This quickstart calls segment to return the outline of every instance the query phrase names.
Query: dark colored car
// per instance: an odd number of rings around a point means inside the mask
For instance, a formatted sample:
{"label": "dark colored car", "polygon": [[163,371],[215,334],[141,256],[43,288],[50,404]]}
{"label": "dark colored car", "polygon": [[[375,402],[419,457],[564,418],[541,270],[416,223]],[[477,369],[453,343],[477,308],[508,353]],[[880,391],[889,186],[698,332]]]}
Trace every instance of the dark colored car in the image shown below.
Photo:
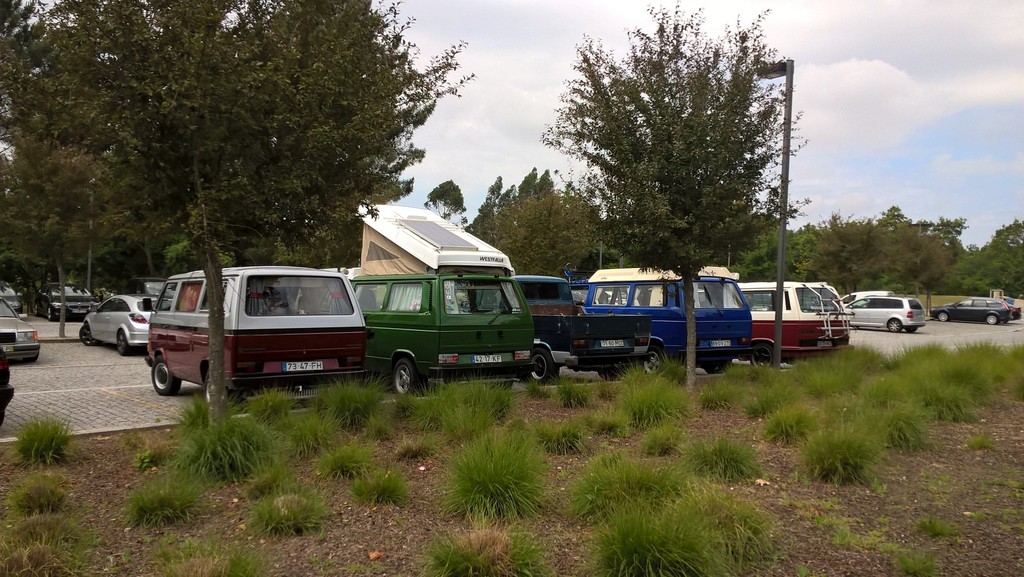
{"label": "dark colored car", "polygon": [[0,348],[0,427],[3,423],[6,409],[13,397],[14,389],[10,384],[10,366],[5,354]]}
{"label": "dark colored car", "polygon": [[[90,312],[93,305],[98,303],[98,299],[85,288],[74,284],[64,284],[65,319],[69,320],[73,317],[83,318]],[[45,283],[37,295],[36,315],[45,317],[51,321],[59,321],[61,308],[61,294],[59,282]]]}
{"label": "dark colored car", "polygon": [[23,314],[23,304],[21,298],[21,294],[16,291],[11,285],[0,279],[0,300],[4,300],[18,315]]}
{"label": "dark colored car", "polygon": [[938,307],[932,309],[931,316],[940,321],[962,321],[985,322],[992,325],[1011,321],[1011,313],[1004,300],[982,297],[971,297],[961,301]]}
{"label": "dark colored car", "polygon": [[166,278],[161,277],[139,276],[130,278],[121,294],[129,295],[147,295],[155,297],[159,296]]}
{"label": "dark colored car", "polygon": [[1011,320],[1020,320],[1022,315],[1021,305],[1016,302],[1022,299],[1013,299],[1008,297],[1004,297],[1004,301],[1006,302],[1011,314]]}

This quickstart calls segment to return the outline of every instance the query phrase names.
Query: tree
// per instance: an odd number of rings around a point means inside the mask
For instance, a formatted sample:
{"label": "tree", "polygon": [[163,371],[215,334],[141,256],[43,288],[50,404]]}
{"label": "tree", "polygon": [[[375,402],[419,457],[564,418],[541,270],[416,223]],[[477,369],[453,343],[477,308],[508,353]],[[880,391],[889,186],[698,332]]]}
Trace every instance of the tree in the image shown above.
{"label": "tree", "polygon": [[472,222],[466,227],[468,231],[493,246],[497,246],[494,221],[498,211],[509,201],[503,190],[503,178],[499,176],[489,188],[485,198]]}
{"label": "tree", "polygon": [[464,215],[466,211],[464,200],[460,187],[450,180],[440,184],[429,193],[427,201],[423,206],[438,213],[445,220],[464,227],[468,221]]}
{"label": "tree", "polygon": [[595,243],[594,234],[597,217],[594,207],[582,196],[556,192],[546,192],[520,198],[500,211],[496,217],[496,230],[501,242],[497,247],[507,255],[519,274],[539,274],[561,276],[565,262],[579,262],[586,256],[588,248]]}
{"label": "tree", "polygon": [[109,144],[106,158],[118,174],[129,174],[147,183],[148,201],[160,211],[144,218],[169,223],[189,232],[189,243],[207,275],[211,345],[207,389],[214,419],[226,416],[226,390],[223,377],[223,299],[221,279],[222,254],[233,253],[261,238],[303,247],[328,242],[352,231],[339,226],[361,209],[369,210],[373,199],[391,194],[405,169],[423,158],[423,151],[412,144],[412,132],[429,118],[439,98],[456,93],[469,78],[450,80],[461,45],[447,49],[421,69],[417,67],[418,49],[403,37],[409,24],[400,20],[396,5],[378,8],[362,0],[323,2],[316,0],[152,0],[81,0],[60,2],[47,14],[49,37],[59,56],[61,80],[98,111],[88,119],[94,132]]}
{"label": "tree", "polygon": [[[772,169],[778,165],[783,98],[776,87],[758,81],[758,72],[776,56],[764,43],[760,16],[752,25],[727,32],[719,39],[705,35],[701,13],[685,17],[678,7],[672,12],[651,8],[655,29],[652,34],[636,29],[629,34],[630,49],[621,61],[589,38],[579,47],[575,69],[580,77],[569,81],[554,125],[543,136],[547,144],[583,161],[590,170],[584,184],[601,207],[603,237],[645,267],[672,272],[682,278],[687,295],[693,295],[693,278],[718,254],[724,254],[729,244],[735,252],[747,248],[778,212],[778,184]],[[696,331],[692,298],[687,298],[687,385],[693,387],[696,364]]]}
{"label": "tree", "polygon": [[858,284],[867,279],[875,278],[885,271],[885,259],[881,258],[887,246],[887,238],[880,232],[877,224],[873,219],[867,218],[860,219],[844,218],[839,213],[833,213],[829,219],[819,224],[819,236],[818,251],[811,260],[811,266],[822,278],[827,279],[841,290],[851,292],[857,290]]}

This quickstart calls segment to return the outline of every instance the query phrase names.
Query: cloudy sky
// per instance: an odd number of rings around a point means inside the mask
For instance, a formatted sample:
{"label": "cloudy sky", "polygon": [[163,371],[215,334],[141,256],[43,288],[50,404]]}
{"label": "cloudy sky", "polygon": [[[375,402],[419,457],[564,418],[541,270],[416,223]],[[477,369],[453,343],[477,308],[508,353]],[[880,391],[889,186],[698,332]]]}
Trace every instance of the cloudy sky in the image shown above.
{"label": "cloudy sky", "polygon": [[[681,0],[684,12],[704,11],[706,33],[716,37],[738,21],[748,26],[765,8],[770,10],[763,27],[770,45],[795,62],[794,113],[800,115],[797,135],[805,144],[791,160],[790,198],[811,200],[794,225],[820,222],[836,211],[845,217],[872,217],[897,204],[910,219],[967,218],[964,244],[984,245],[998,228],[1024,217],[1024,32],[1024,0],[774,0]],[[616,0],[405,0],[400,13],[415,20],[408,35],[426,58],[461,40],[468,45],[459,59],[463,72],[477,75],[458,98],[447,98],[413,140],[428,156],[406,174],[415,178],[415,193],[401,204],[421,206],[430,190],[450,178],[461,187],[471,220],[495,179],[502,176],[505,187],[518,183],[532,169],[569,172],[570,161],[539,142],[545,127],[553,122],[566,81],[572,78],[577,47],[587,35],[622,57],[627,50],[627,30],[652,28],[648,5],[674,7],[674,1]]]}

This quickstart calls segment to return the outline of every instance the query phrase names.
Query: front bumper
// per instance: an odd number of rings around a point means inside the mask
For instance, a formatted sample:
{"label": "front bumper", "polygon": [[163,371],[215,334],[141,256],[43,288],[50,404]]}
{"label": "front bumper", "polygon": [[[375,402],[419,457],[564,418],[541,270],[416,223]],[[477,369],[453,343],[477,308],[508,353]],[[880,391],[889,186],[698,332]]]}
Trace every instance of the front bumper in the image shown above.
{"label": "front bumper", "polygon": [[646,352],[637,353],[633,352],[628,353],[624,353],[605,355],[575,355],[571,354],[565,357],[562,364],[568,368],[575,370],[586,371],[597,370],[602,368],[611,367],[626,364],[641,363],[648,357]]}
{"label": "front bumper", "polygon": [[20,344],[14,343],[6,344],[2,345],[5,354],[8,360],[17,360],[34,359],[38,357],[40,352],[40,344],[37,342],[28,342]]}

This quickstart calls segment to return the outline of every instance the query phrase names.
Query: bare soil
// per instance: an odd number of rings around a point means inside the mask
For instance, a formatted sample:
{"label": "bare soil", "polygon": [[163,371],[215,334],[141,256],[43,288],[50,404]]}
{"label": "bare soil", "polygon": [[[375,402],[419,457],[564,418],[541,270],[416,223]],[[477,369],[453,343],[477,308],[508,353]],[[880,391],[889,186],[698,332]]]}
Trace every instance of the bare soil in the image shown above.
{"label": "bare soil", "polygon": [[[760,506],[776,520],[773,537],[779,556],[766,566],[749,571],[749,575],[885,576],[902,574],[894,563],[896,549],[934,555],[940,576],[1024,576],[1024,405],[1003,392],[999,402],[979,410],[980,419],[973,423],[935,423],[930,427],[931,449],[918,453],[889,452],[874,470],[874,483],[842,486],[810,481],[802,470],[799,449],[763,442],[763,423],[737,409],[715,412],[700,411],[682,425],[691,438],[726,436],[753,444],[764,472],[761,480],[725,486],[728,490]],[[268,576],[314,575],[421,575],[425,548],[433,539],[473,528],[472,520],[444,514],[440,506],[454,444],[422,463],[398,459],[394,451],[402,438],[424,434],[401,423],[390,440],[376,443],[375,463],[392,466],[406,474],[412,497],[407,506],[365,506],[352,499],[349,481],[325,481],[315,476],[312,459],[294,464],[303,482],[319,488],[333,511],[320,533],[291,537],[266,537],[248,528],[250,503],[242,483],[213,487],[203,498],[198,515],[189,522],[158,528],[131,527],[124,519],[129,493],[159,471],[140,471],[134,467],[138,448],[173,435],[167,428],[74,439],[75,458],[68,464],[51,468],[66,477],[74,515],[99,539],[88,558],[87,575],[155,575],[162,571],[153,553],[162,541],[213,540],[253,551],[264,561]],[[548,503],[541,515],[516,523],[516,529],[530,532],[545,548],[547,562],[559,576],[589,576],[594,527],[568,514],[568,494],[588,460],[601,451],[619,447],[641,457],[639,431],[626,438],[591,436],[588,455],[547,456]],[[512,419],[561,421],[601,407],[596,399],[585,409],[563,409],[555,399],[539,400],[520,395]],[[0,491],[5,497],[9,487],[32,471],[17,464],[12,447],[0,447]],[[915,529],[915,523],[928,516],[954,523],[960,535],[949,538],[930,537]],[[995,440],[992,450],[969,450],[966,440],[983,432]],[[12,515],[5,504],[0,506],[5,519]],[[679,457],[658,458],[667,464]]]}

